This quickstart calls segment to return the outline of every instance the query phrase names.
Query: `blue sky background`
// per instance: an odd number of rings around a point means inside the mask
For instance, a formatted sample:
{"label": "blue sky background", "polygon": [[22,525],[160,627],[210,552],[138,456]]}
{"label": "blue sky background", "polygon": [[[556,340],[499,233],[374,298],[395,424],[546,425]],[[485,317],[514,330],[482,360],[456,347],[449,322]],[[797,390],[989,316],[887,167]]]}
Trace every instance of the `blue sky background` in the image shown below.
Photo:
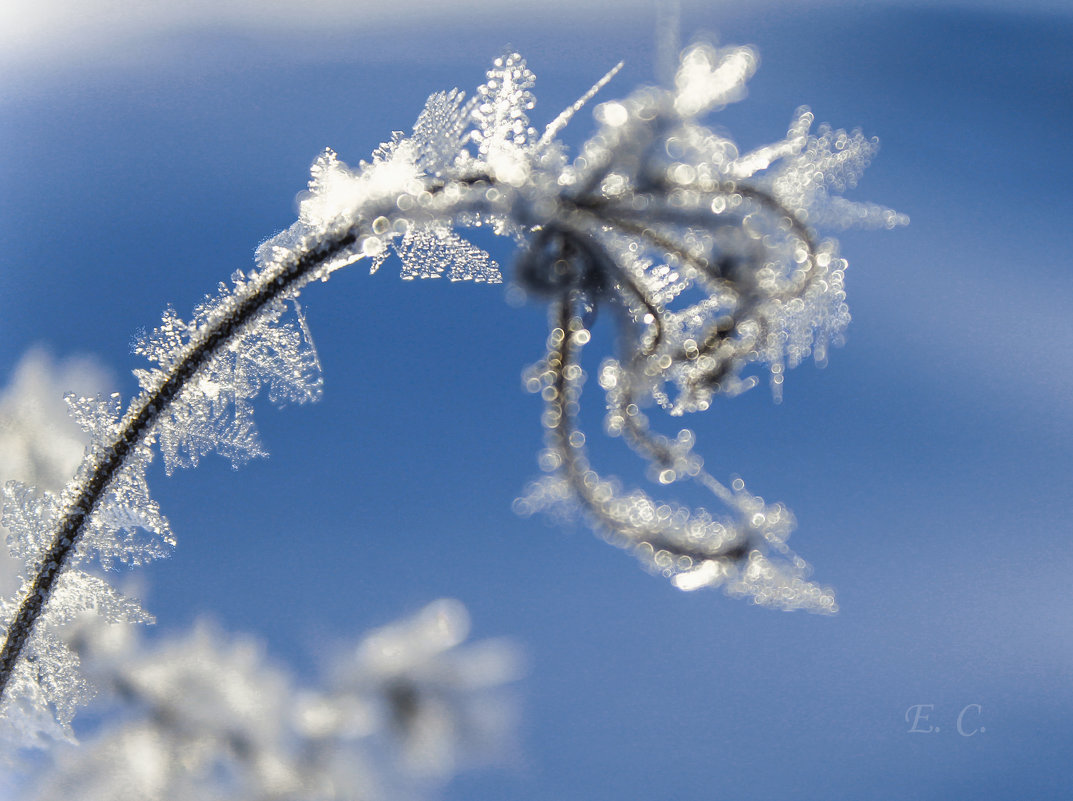
{"label": "blue sky background", "polygon": [[[740,475],[764,498],[784,501],[799,518],[792,544],[840,594],[835,618],[767,612],[710,592],[680,594],[586,531],[513,516],[510,503],[537,470],[540,400],[521,391],[520,370],[540,356],[547,323],[539,305],[511,308],[501,287],[398,280],[393,260],[371,278],[360,264],[307,291],[304,304],[327,379],[321,404],[279,411],[264,403],[258,421],[272,457],[234,472],[219,458],[167,479],[157,465],[152,489],[180,539],[174,557],[139,573],[162,632],[180,630],[207,613],[228,629],[261,635],[273,657],[311,678],[335,644],[447,594],[468,604],[477,636],[510,635],[524,644],[529,660],[519,749],[503,767],[462,776],[445,790],[446,799],[950,799],[1068,798],[1073,781],[1073,620],[1071,519],[1073,231],[1073,16],[1040,7],[1030,12],[965,5],[792,5],[687,7],[681,13],[685,40],[696,30],[759,47],[762,62],[747,99],[717,118],[746,147],[781,137],[796,105],[810,104],[819,119],[881,137],[881,152],[851,196],[888,205],[912,217],[908,229],[842,235],[853,324],[825,370],[806,365],[790,374],[780,406],[761,388],[690,419],[714,476]],[[499,11],[489,21],[470,7],[455,20],[378,17],[292,33],[230,21],[115,39],[102,49],[4,61],[0,92],[0,376],[36,343],[59,355],[94,354],[114,373],[116,390],[132,395],[130,339],[170,302],[183,314],[250,257],[257,243],[290,223],[311,161],[325,145],[355,163],[397,128],[408,131],[429,92],[457,86],[471,92],[505,44],[525,54],[538,77],[535,123],[545,124],[622,57],[627,66],[602,95],[612,99],[653,78],[653,10],[638,2],[608,17],[584,5],[540,15]],[[910,733],[905,713],[914,704],[932,704],[933,734]],[[636,475],[629,456],[609,447],[602,456],[607,472]],[[954,729],[958,712],[973,703],[964,724],[987,729],[967,738]],[[579,144],[589,127],[583,111],[566,137]],[[497,243],[493,255],[509,265],[509,244]]]}

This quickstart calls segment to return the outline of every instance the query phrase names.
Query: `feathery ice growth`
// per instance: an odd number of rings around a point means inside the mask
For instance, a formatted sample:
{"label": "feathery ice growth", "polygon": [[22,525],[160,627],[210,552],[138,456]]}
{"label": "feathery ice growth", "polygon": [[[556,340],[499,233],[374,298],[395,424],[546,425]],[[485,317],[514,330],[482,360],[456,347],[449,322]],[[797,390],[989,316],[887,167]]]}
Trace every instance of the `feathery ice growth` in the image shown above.
{"label": "feathery ice growth", "polygon": [[[295,224],[259,248],[255,266],[203,301],[186,321],[169,307],[160,326],[137,345],[152,365],[136,372],[142,391],[124,411],[119,397],[69,398],[70,410],[94,440],[76,476],[58,496],[12,482],[5,488],[4,511],[11,550],[24,564],[20,592],[0,604],[6,639],[0,662],[3,725],[21,743],[47,733],[66,735],[74,707],[87,690],[56,630],[79,610],[94,609],[110,620],[147,619],[148,615],[89,571],[92,563],[141,563],[168,553],[175,538],[148,490],[145,471],[158,447],[169,471],[217,451],[238,464],[262,454],[249,401],[263,389],[278,404],[315,400],[321,392],[320,367],[298,299],[301,289],[358,260],[377,270],[393,251],[401,260],[403,277],[499,282],[502,276],[491,257],[456,232],[481,225],[516,241],[521,251],[513,275],[520,288],[549,302],[551,325],[544,358],[525,376],[528,387],[543,396],[547,446],[538,459],[546,474],[514,502],[518,512],[571,509],[683,590],[714,585],[768,607],[832,612],[836,607],[832,590],[808,581],[808,565],[785,544],[794,522],[789,510],[748,492],[739,480],[727,488],[705,470],[688,429],[669,437],[651,432],[645,410],[658,406],[673,416],[705,410],[716,395],[734,395],[754,385],[765,370],[777,395],[786,371],[810,356],[822,361],[849,321],[843,286],[846,263],[816,228],[833,225],[897,226],[906,220],[889,209],[847,201],[836,193],[854,184],[878,146],[864,135],[814,126],[808,109],[796,111],[784,139],[747,153],[703,123],[704,115],[741,98],[758,61],[752,48],[695,45],[684,51],[672,88],[646,87],[595,108],[596,132],[572,158],[558,137],[573,115],[613,77],[618,66],[540,132],[530,124],[535,77],[517,53],[499,57],[472,98],[457,90],[432,94],[409,136],[398,133],[352,169],[329,150],[317,159]],[[606,432],[623,438],[647,463],[656,486],[695,481],[725,507],[724,517],[652,496],[598,473],[590,463],[578,419],[588,321],[601,305],[618,308],[620,350],[598,368],[607,407]]]}

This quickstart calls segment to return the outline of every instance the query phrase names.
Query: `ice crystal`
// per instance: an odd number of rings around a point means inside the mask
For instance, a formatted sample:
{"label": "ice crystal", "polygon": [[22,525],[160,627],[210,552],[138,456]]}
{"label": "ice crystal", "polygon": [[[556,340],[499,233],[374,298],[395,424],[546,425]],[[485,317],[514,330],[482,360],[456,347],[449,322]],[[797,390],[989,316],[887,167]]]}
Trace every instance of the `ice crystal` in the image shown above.
{"label": "ice crystal", "polygon": [[[106,570],[116,561],[132,565],[142,564],[168,555],[175,542],[170,525],[149,493],[146,472],[154,454],[147,443],[135,449],[107,488],[87,524],[74,557],[77,562],[94,556]],[[118,394],[88,398],[69,394],[66,399],[73,417],[92,439],[87,452],[90,458],[114,441],[120,429],[121,400]],[[56,520],[48,517],[46,525],[54,527]],[[47,520],[38,514],[37,520]]]}
{"label": "ice crystal", "polygon": [[[178,466],[195,466],[203,455],[215,451],[229,459],[237,467],[252,458],[268,455],[259,439],[253,419],[252,401],[266,386],[269,399],[278,405],[315,401],[322,391],[320,364],[300,306],[296,301],[272,303],[225,348],[217,353],[184,388],[180,396],[159,419],[155,431],[169,474]],[[246,288],[247,278],[240,271],[233,276],[234,290],[221,283],[217,296],[208,298],[195,310],[194,320],[187,324],[170,308],[165,311],[162,325],[138,340],[134,351],[161,365],[153,370],[136,369],[135,374],[144,390],[151,391],[162,383],[167,370],[175,364],[201,328]]]}
{"label": "ice crystal", "polygon": [[707,46],[693,46],[683,53],[680,65],[675,77],[674,111],[683,118],[691,118],[742,99],[745,94],[745,85],[756,69],[758,62],[756,51],[749,47],[729,48],[719,51]]}
{"label": "ice crystal", "polygon": [[498,267],[487,253],[456,234],[447,225],[422,225],[411,227],[404,238],[395,248],[403,265],[401,274],[403,279],[448,277],[451,281],[470,280],[478,282],[499,283],[502,279]]}
{"label": "ice crystal", "polygon": [[35,488],[12,479],[5,486],[3,492],[3,523],[7,530],[7,545],[10,554],[28,565],[36,564],[52,543],[52,527],[59,508],[59,500],[50,492],[38,493]]}
{"label": "ice crystal", "polygon": [[459,158],[463,157],[465,145],[469,138],[469,126],[476,99],[466,101],[464,92],[456,88],[448,92],[437,92],[430,96],[413,127],[413,141],[417,167],[428,175],[442,177],[450,174],[455,170]]}
{"label": "ice crystal", "polygon": [[473,117],[477,123],[472,137],[478,146],[478,158],[489,165],[496,177],[509,184],[518,185],[525,179],[526,161],[523,155],[527,145],[535,140],[536,132],[529,124],[528,111],[535,107],[535,98],[531,90],[535,84],[535,77],[522,57],[514,52],[495,59],[493,67],[487,73],[487,81],[477,89],[478,100]]}

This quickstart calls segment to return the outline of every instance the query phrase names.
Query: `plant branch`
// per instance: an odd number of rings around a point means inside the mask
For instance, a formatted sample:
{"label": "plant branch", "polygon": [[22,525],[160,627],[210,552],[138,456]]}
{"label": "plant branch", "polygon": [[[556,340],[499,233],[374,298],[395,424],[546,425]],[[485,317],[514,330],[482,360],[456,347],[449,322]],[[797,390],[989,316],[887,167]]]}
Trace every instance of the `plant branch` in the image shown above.
{"label": "plant branch", "polygon": [[185,354],[171,368],[160,385],[152,392],[146,391],[132,404],[114,441],[91,456],[96,462],[55,528],[51,546],[42,558],[32,585],[8,630],[0,656],[0,697],[1,701],[19,658],[55,587],[56,582],[78,546],[86,525],[112,480],[121,472],[128,458],[151,433],[156,422],[202,366],[209,362],[221,348],[236,337],[271,302],[301,289],[317,268],[357,241],[359,229],[356,225],[323,240],[307,251],[260,275],[255,288],[212,326],[202,330],[196,340],[188,345]]}

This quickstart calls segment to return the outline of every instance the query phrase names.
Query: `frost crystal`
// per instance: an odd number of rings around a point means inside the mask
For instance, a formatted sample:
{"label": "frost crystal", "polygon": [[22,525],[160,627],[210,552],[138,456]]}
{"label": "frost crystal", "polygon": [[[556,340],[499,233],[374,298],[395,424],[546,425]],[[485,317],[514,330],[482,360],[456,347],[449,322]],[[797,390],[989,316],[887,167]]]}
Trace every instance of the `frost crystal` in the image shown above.
{"label": "frost crystal", "polygon": [[[156,432],[169,474],[178,466],[195,466],[203,455],[215,451],[230,459],[235,468],[252,458],[268,455],[259,440],[253,419],[252,400],[267,386],[269,399],[278,405],[309,402],[321,397],[322,383],[320,364],[300,306],[296,301],[274,303],[267,308],[188,382],[180,396],[158,420]],[[158,369],[134,371],[144,391],[151,392],[163,383],[167,370],[177,362],[199,330],[247,288],[247,278],[240,271],[233,276],[234,291],[221,284],[216,298],[209,297],[195,311],[194,320],[185,324],[170,307],[164,314],[162,325],[136,343],[134,351],[161,365]]]}
{"label": "frost crystal", "polygon": [[417,167],[429,176],[442,177],[448,175],[455,169],[459,159],[464,156],[463,148],[470,136],[468,128],[476,100],[465,101],[465,93],[456,88],[448,92],[437,92],[429,97],[413,128],[413,141]]}
{"label": "frost crystal", "polygon": [[488,254],[457,235],[446,225],[421,225],[411,227],[396,249],[402,263],[402,278],[407,280],[417,278],[437,278],[446,274],[451,281],[470,280],[478,282],[498,283],[502,281],[499,269]]}
{"label": "frost crystal", "polygon": [[[527,112],[535,107],[535,98],[531,91],[535,84],[535,76],[528,68],[524,59],[515,52],[496,59],[493,68],[487,72],[487,82],[478,88],[478,101],[474,115],[476,125],[472,138],[478,145],[478,158],[487,161],[494,171],[498,160],[510,171],[509,163],[523,164],[521,155],[536,135],[536,131],[530,126]],[[508,183],[515,183],[507,178],[500,178]]]}

